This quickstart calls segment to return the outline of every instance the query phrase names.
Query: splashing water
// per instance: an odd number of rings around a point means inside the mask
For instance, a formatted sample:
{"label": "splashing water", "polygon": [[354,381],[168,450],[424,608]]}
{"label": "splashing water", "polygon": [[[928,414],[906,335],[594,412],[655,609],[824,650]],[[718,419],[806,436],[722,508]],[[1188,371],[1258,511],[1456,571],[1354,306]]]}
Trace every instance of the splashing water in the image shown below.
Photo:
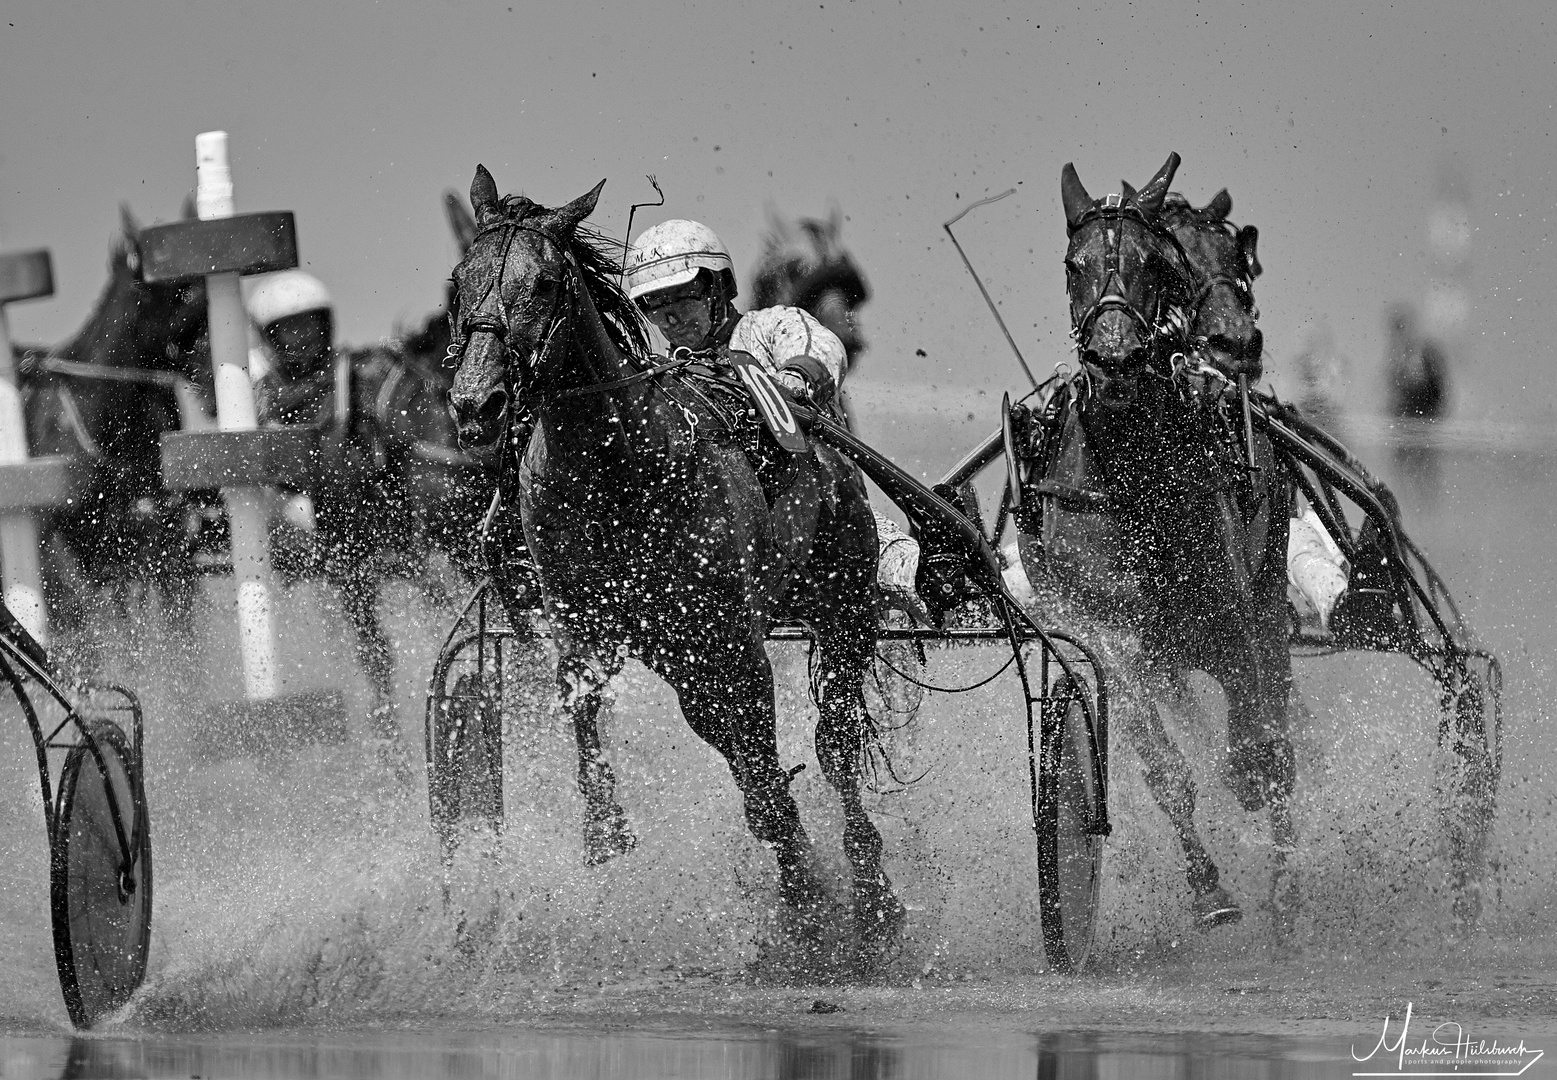
{"label": "splashing water", "polygon": [[[131,1027],[220,1029],[458,1018],[463,1022],[553,1012],[600,993],[626,1014],[686,993],[714,1008],[737,1008],[745,987],[813,982],[834,974],[802,963],[779,900],[773,856],[746,832],[739,795],[720,758],[685,727],[669,688],[630,664],[601,726],[639,846],[600,868],[584,867],[573,738],[554,710],[550,655],[521,657],[505,718],[506,831],[497,839],[472,835],[446,877],[428,821],[424,781],[403,790],[369,747],[358,743],[216,762],[197,761],[195,721],[203,702],[236,693],[236,656],[223,582],[209,589],[195,649],[184,652],[157,639],[159,619],[102,615],[102,663],[143,693],[157,899],[150,976],[123,1018]],[[1309,970],[1342,963],[1399,972],[1440,955],[1449,923],[1448,869],[1434,804],[1436,689],[1404,658],[1350,655],[1297,662],[1298,863],[1305,902],[1292,947]],[[885,985],[968,981],[1014,987],[1043,969],[1022,707],[1013,675],[969,695],[928,695],[913,723],[888,736],[898,775],[921,780],[868,796],[886,843],[887,869],[910,912],[901,951],[881,977]],[[1446,495],[1406,519],[1507,665],[1505,762],[1482,927],[1466,948],[1482,957],[1549,961],[1557,854],[1552,744],[1539,733],[1554,698],[1552,584],[1539,556],[1551,531],[1549,450],[1455,453],[1443,462]],[[1271,955],[1271,917],[1259,906],[1267,891],[1272,847],[1264,814],[1245,814],[1218,780],[1226,736],[1221,692],[1201,675],[1157,705],[1196,776],[1200,833],[1247,913],[1244,923],[1203,936],[1192,929],[1176,838],[1145,788],[1139,761],[1119,734],[1130,710],[1155,707],[1125,635],[1087,633],[1108,662],[1116,719],[1097,965],[1105,977],[1140,979],[1175,966],[1219,970]],[[63,1025],[49,937],[46,848],[24,725],[7,721],[0,732],[0,1028],[19,1030]],[[845,922],[848,888],[838,805],[814,760],[804,648],[773,646],[783,763],[808,763],[792,787]],[[348,685],[355,731],[366,730],[367,693],[337,611],[305,585],[282,598],[294,686]],[[407,587],[388,590],[384,610],[396,648],[402,740],[419,757],[422,686],[448,618]],[[995,649],[932,649],[927,674],[937,684],[973,684],[1005,661]],[[1538,482],[1546,499],[1512,499],[1519,478]]]}

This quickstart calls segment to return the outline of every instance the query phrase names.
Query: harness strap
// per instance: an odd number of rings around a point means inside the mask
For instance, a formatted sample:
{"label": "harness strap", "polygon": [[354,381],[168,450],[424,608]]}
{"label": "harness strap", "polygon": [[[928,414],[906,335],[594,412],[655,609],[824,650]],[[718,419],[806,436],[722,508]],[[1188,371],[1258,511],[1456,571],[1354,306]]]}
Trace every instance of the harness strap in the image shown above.
{"label": "harness strap", "polygon": [[607,392],[654,378],[662,374],[683,369],[695,362],[689,357],[669,360],[620,379],[557,391],[551,396],[555,399],[560,399]]}

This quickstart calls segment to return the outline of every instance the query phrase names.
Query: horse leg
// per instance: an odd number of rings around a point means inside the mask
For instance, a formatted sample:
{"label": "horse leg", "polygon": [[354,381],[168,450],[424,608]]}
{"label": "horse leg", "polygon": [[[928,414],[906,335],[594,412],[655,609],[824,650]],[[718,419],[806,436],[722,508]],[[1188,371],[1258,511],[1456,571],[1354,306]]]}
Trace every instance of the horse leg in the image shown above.
{"label": "horse leg", "polygon": [[1263,636],[1271,640],[1244,643],[1243,649],[1227,648],[1212,674],[1223,686],[1229,701],[1229,744],[1226,779],[1244,810],[1268,809],[1274,853],[1270,900],[1279,936],[1290,934],[1299,902],[1297,874],[1293,858],[1296,842],[1290,803],[1295,781],[1295,758],[1287,727],[1291,680],[1290,660],[1285,641],[1285,620]]}
{"label": "horse leg", "polygon": [[563,708],[572,723],[578,748],[578,788],[585,801],[584,824],[585,863],[592,867],[633,850],[637,840],[627,822],[625,813],[616,796],[616,776],[603,754],[598,722],[599,712],[606,699],[605,676],[597,674],[597,668],[574,656],[559,663],[559,683],[562,693]]}
{"label": "horse leg", "polygon": [[1192,909],[1197,926],[1208,928],[1238,921],[1242,916],[1242,910],[1220,882],[1218,869],[1206,850],[1193,825],[1196,791],[1192,775],[1181,753],[1169,738],[1156,705],[1144,701],[1139,707],[1120,710],[1126,732],[1143,764],[1148,789],[1176,832],[1184,857],[1186,878],[1194,896]]}
{"label": "horse leg", "polygon": [[877,955],[897,938],[906,914],[881,866],[882,836],[862,804],[860,767],[862,726],[865,720],[861,684],[873,650],[873,637],[857,634],[845,638],[831,637],[822,641],[818,699],[819,717],[815,738],[818,758],[825,775],[840,797],[845,820],[844,849],[853,870],[853,909],[855,925],[863,956]]}
{"label": "horse leg", "polygon": [[710,649],[700,657],[701,662],[667,677],[677,691],[683,714],[692,730],[724,756],[743,795],[745,816],[750,833],[774,851],[780,874],[780,896],[788,906],[804,911],[815,910],[826,894],[812,867],[810,846],[790,786],[793,774],[781,768],[778,757],[772,669],[759,639],[736,645],[738,651]]}
{"label": "horse leg", "polygon": [[394,707],[394,687],[391,649],[377,612],[378,591],[375,582],[364,573],[352,573],[338,583],[343,609],[356,632],[356,651],[359,662],[369,682],[373,697],[370,719],[378,737],[397,746],[399,739]]}

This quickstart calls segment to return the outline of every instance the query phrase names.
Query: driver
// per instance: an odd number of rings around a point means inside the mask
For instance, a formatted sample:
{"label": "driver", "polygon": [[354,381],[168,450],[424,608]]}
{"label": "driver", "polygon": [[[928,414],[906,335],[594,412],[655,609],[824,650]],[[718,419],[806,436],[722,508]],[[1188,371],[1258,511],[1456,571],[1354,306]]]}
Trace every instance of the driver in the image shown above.
{"label": "driver", "polygon": [[[250,373],[255,385],[258,420],[264,426],[317,423],[322,406],[334,391],[334,322],[331,298],[324,284],[316,277],[298,268],[261,275],[247,294],[246,304],[258,341],[251,334]],[[312,534],[316,529],[313,500],[306,492],[288,491],[279,506],[279,519],[293,531],[290,536],[276,532],[272,541],[285,547],[300,534]]]}
{"label": "driver", "polygon": [[846,353],[842,342],[811,315],[797,308],[778,306],[741,314],[734,306],[737,288],[731,255],[713,231],[699,222],[674,218],[644,231],[628,253],[625,283],[628,294],[673,347],[699,352],[722,349],[749,353],[781,384],[804,401],[831,410],[845,373]]}
{"label": "driver", "polygon": [[297,424],[315,421],[323,398],[333,389],[332,374],[334,320],[330,295],[321,280],[298,268],[260,276],[248,295],[246,307],[263,340],[263,348],[251,350],[251,373],[255,379],[261,423]]}
{"label": "driver", "polygon": [[[627,255],[625,283],[628,295],[673,347],[699,352],[722,350],[748,352],[782,385],[801,400],[837,415],[837,399],[847,367],[847,355],[841,340],[809,313],[794,307],[774,306],[741,314],[733,304],[738,291],[731,256],[716,234],[703,223],[674,218],[643,231]],[[913,585],[918,561],[918,544],[890,519],[875,511],[879,545],[878,580],[888,604],[928,622]]]}

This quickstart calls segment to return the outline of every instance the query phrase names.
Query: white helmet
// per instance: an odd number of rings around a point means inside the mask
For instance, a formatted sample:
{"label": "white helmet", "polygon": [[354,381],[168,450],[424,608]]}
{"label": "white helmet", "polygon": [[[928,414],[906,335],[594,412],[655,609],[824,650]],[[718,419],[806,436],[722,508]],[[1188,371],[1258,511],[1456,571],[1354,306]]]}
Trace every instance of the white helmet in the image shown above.
{"label": "white helmet", "polygon": [[246,305],[256,324],[263,328],[285,317],[319,309],[329,310],[332,306],[331,299],[325,286],[319,279],[301,269],[290,269],[258,276],[248,296]]}
{"label": "white helmet", "polygon": [[705,225],[690,220],[672,219],[651,227],[642,233],[628,254],[625,282],[629,297],[635,300],[646,294],[676,287],[692,281],[700,270],[706,269],[716,274],[726,272],[733,286],[734,279],[733,260],[716,234]]}

